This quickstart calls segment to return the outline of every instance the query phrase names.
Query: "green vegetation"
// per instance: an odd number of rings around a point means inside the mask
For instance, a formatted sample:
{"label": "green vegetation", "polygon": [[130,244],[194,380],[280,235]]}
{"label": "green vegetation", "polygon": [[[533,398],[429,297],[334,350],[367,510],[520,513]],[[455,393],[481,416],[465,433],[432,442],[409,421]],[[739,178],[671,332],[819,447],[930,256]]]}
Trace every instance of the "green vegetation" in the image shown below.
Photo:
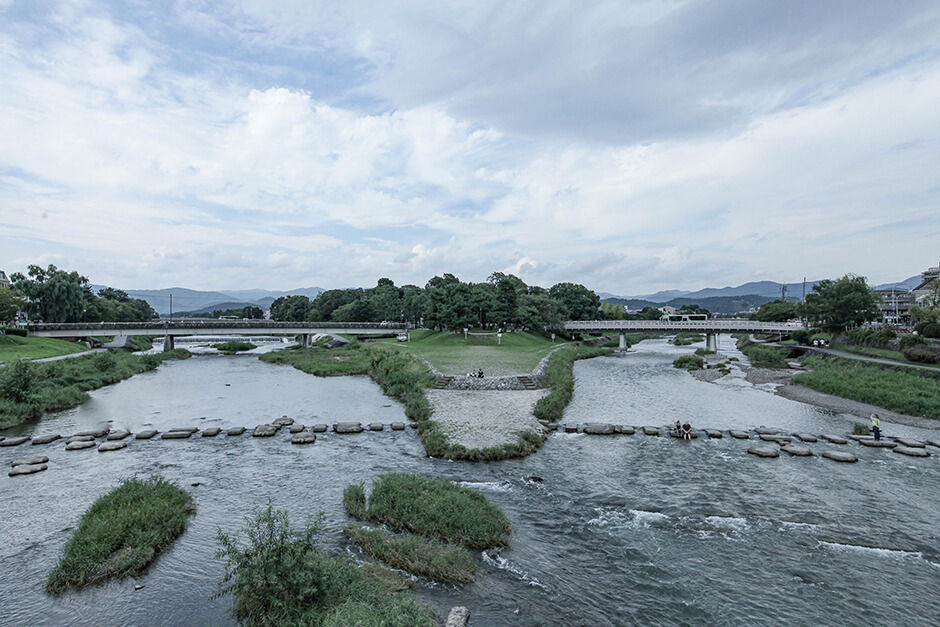
{"label": "green vegetation", "polygon": [[129,336],[127,342],[128,347],[137,352],[142,352],[151,350],[153,347],[152,338],[145,336]]}
{"label": "green vegetation", "polygon": [[79,588],[111,578],[142,572],[159,553],[185,531],[188,516],[196,510],[189,494],[174,484],[158,477],[147,480],[127,479],[109,493],[99,498],[82,517],[71,539],[66,546],[65,553],[49,576],[46,587],[51,594],[60,594],[70,588]]}
{"label": "green vegetation", "polygon": [[750,317],[754,320],[768,322],[784,322],[799,317],[800,313],[799,309],[800,307],[799,303],[788,301],[777,300],[761,305],[758,311]]}
{"label": "green vegetation", "polygon": [[695,354],[700,356],[704,356],[714,354],[716,354],[716,351],[703,348],[700,347],[695,350]]}
{"label": "green vegetation", "polygon": [[784,348],[754,343],[746,336],[738,336],[737,347],[740,350],[746,355],[753,366],[761,368],[787,368],[786,357],[788,351]]}
{"label": "green vegetation", "polygon": [[848,274],[837,280],[823,280],[814,285],[812,293],[807,294],[802,314],[813,324],[829,331],[840,332],[878,318],[880,314],[877,308],[878,296],[868,285],[865,277]]}
{"label": "green vegetation", "polygon": [[440,541],[425,538],[412,534],[393,536],[382,531],[354,525],[345,525],[343,531],[356,542],[365,553],[393,567],[417,575],[460,584],[473,583],[478,565],[469,551],[463,547],[450,545]]}
{"label": "green vegetation", "polygon": [[56,339],[31,336],[23,337],[11,334],[0,335],[0,362],[8,362],[23,359],[32,360],[84,352],[89,350],[86,344]]}
{"label": "green vegetation", "polygon": [[378,625],[400,627],[434,627],[436,623],[433,611],[419,604],[407,590],[408,584],[393,572],[375,565],[357,566],[348,554],[330,555],[316,543],[321,519],[311,520],[303,531],[292,530],[286,512],[274,510],[270,502],[265,510],[256,508],[252,516],[246,516],[243,530],[248,542],[246,547],[241,546],[237,538],[218,530],[217,539],[220,547],[217,556],[226,560],[225,574],[216,597],[232,594],[234,599],[233,612],[243,625],[252,626],[300,625],[318,627],[338,627]]}
{"label": "green vegetation", "polygon": [[705,365],[704,359],[698,355],[684,355],[673,361],[674,367],[679,368],[686,369],[690,371],[694,371],[703,369]]}
{"label": "green vegetation", "polygon": [[139,373],[154,369],[167,359],[189,358],[190,352],[181,349],[157,354],[135,355],[125,351],[107,351],[50,362],[15,361],[0,369],[0,430],[40,417],[43,412],[61,410],[81,404],[89,398],[87,391],[115,383]]}
{"label": "green vegetation", "polygon": [[539,419],[554,422],[560,419],[572,396],[574,388],[573,363],[577,360],[611,354],[609,349],[596,347],[587,347],[580,345],[571,345],[559,349],[552,354],[546,369],[545,374],[550,386],[550,392],[538,400],[533,410],[533,414]]}
{"label": "green vegetation", "polygon": [[874,405],[902,413],[936,419],[940,419],[940,378],[933,372],[877,366],[851,360],[813,356],[804,359],[804,365],[812,370],[794,376],[791,383],[805,386],[821,392]]}
{"label": "green vegetation", "polygon": [[705,337],[698,333],[681,332],[677,334],[672,343],[677,346],[684,346],[703,341]]}
{"label": "green vegetation", "polygon": [[853,426],[853,435],[868,435],[871,433],[871,429],[868,425],[861,423],[855,422]]}
{"label": "green vegetation", "polygon": [[231,355],[241,351],[249,351],[257,348],[257,346],[249,342],[233,340],[223,343],[212,344],[211,347],[215,348],[224,353]]}
{"label": "green vegetation", "polygon": [[860,346],[881,347],[886,345],[891,341],[897,338],[896,330],[892,327],[885,327],[878,330],[871,328],[858,328],[846,330],[846,335],[850,341]]}

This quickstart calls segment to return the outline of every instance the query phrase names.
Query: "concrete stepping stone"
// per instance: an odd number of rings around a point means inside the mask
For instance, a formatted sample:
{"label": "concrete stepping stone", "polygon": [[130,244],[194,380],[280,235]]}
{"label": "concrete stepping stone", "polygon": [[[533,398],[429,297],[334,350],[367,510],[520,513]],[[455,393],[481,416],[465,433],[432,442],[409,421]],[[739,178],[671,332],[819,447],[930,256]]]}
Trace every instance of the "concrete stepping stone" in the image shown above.
{"label": "concrete stepping stone", "polygon": [[340,434],[344,434],[359,433],[363,431],[363,428],[361,424],[357,422],[340,422],[333,424],[333,432]]}
{"label": "concrete stepping stone", "polygon": [[716,429],[703,429],[709,439],[719,439],[724,437],[721,431]]}
{"label": "concrete stepping stone", "polygon": [[793,444],[787,444],[781,447],[781,450],[791,455],[796,456],[812,456],[813,454],[809,447]]}
{"label": "concrete stepping stone", "polygon": [[177,431],[173,430],[161,434],[161,439],[187,439],[194,433],[188,430],[182,431]]}
{"label": "concrete stepping stone", "polygon": [[48,435],[39,436],[32,438],[32,445],[36,445],[47,444],[57,440],[61,438],[61,435],[57,434],[46,434]]}
{"label": "concrete stepping stone", "polygon": [[413,429],[418,429],[418,423],[416,422],[409,422],[408,426]]}
{"label": "concrete stepping stone", "polygon": [[883,440],[875,440],[860,440],[859,443],[860,444],[867,447],[880,448],[894,448],[898,446],[898,442]]}
{"label": "concrete stepping stone", "polygon": [[916,457],[927,457],[931,454],[923,448],[916,447],[902,446],[897,446],[893,448],[893,452],[909,456]]}
{"label": "concrete stepping stone", "polygon": [[791,438],[788,436],[780,434],[759,434],[759,439],[763,441],[777,442],[779,444],[786,444],[791,442]]}
{"label": "concrete stepping stone", "polygon": [[806,433],[797,433],[793,435],[804,442],[809,443],[813,443],[818,441],[817,437],[814,435]]}
{"label": "concrete stepping stone", "polygon": [[844,451],[826,451],[822,453],[823,457],[839,462],[850,463],[858,462],[858,458],[854,454]]}
{"label": "concrete stepping stone", "polygon": [[[402,422],[394,422],[390,425],[392,430],[400,431],[405,429],[405,424]],[[551,428],[554,427],[557,429],[557,425],[550,425],[546,425],[549,430],[555,430]]]}
{"label": "concrete stepping stone", "polygon": [[246,431],[246,427],[231,427],[227,432],[227,436],[237,436],[241,435]]}
{"label": "concrete stepping stone", "polygon": [[18,465],[14,467],[9,471],[8,476],[12,477],[14,476],[32,474],[47,470],[48,466],[44,463],[40,464],[28,464]]}
{"label": "concrete stepping stone", "polygon": [[643,426],[642,429],[645,435],[652,436],[660,436],[659,428],[651,426]]}
{"label": "concrete stepping stone", "polygon": [[836,444],[847,444],[847,439],[840,436],[829,434],[821,434],[819,437],[831,443]]}
{"label": "concrete stepping stone", "polygon": [[136,439],[142,439],[140,440],[150,439],[156,435],[158,431],[154,429],[149,429],[138,432],[135,436]]}
{"label": "concrete stepping stone", "polygon": [[385,426],[381,423],[373,422],[368,425],[369,430],[372,431],[383,431]]}
{"label": "concrete stepping stone", "polygon": [[67,439],[67,445],[74,442],[85,441],[94,441],[95,437],[91,435],[73,435]]}
{"label": "concrete stepping stone", "polygon": [[318,433],[326,432],[328,429],[328,425],[320,423],[318,424],[313,425],[312,430],[313,432]]}
{"label": "concrete stepping stone", "polygon": [[107,435],[106,439],[110,441],[114,441],[121,440],[131,435],[129,431],[122,430],[112,432]]}
{"label": "concrete stepping stone", "polygon": [[780,434],[780,430],[778,429],[769,428],[761,426],[754,429],[755,433],[759,435],[771,435]]}
{"label": "concrete stepping stone", "polygon": [[210,427],[202,430],[202,437],[215,437],[221,433],[221,427]]}
{"label": "concrete stepping stone", "polygon": [[904,446],[912,448],[925,448],[926,444],[922,441],[905,438],[897,437],[899,438],[894,438],[896,442]]}
{"label": "concrete stepping stone", "polygon": [[614,434],[614,427],[612,424],[602,423],[585,423],[581,432],[588,434],[597,435],[610,435]]}
{"label": "concrete stepping stone", "polygon": [[253,437],[270,437],[274,436],[277,432],[277,428],[269,424],[260,425],[255,428],[252,434]]}
{"label": "concrete stepping stone", "polygon": [[9,437],[0,442],[0,446],[4,447],[8,447],[17,446],[22,444],[31,439],[25,436],[21,436],[19,437]]}
{"label": "concrete stepping stone", "polygon": [[105,428],[103,429],[98,429],[85,431],[74,434],[77,436],[90,436],[93,438],[100,438],[105,436],[109,433],[110,429]]}
{"label": "concrete stepping stone", "polygon": [[[678,439],[684,439],[682,435],[678,433],[674,430],[670,429],[668,432],[671,437]],[[697,439],[698,433],[692,431],[689,435],[690,439]]]}
{"label": "concrete stepping stone", "polygon": [[128,444],[124,441],[106,441],[98,446],[98,452],[102,453],[107,452],[119,450],[125,448]]}
{"label": "concrete stepping stone", "polygon": [[188,432],[191,434],[200,430],[196,427],[175,427],[177,428],[172,428],[167,432]]}
{"label": "concrete stepping stone", "polygon": [[81,440],[77,441],[71,442],[66,445],[65,450],[80,450],[95,447],[96,445],[95,440]]}
{"label": "concrete stepping stone", "polygon": [[316,440],[316,434],[306,431],[295,433],[291,439],[291,444],[313,444]]}
{"label": "concrete stepping stone", "polygon": [[575,424],[569,424],[565,423],[564,429],[565,433],[577,433],[579,427]]}
{"label": "concrete stepping stone", "polygon": [[749,439],[750,437],[749,433],[745,431],[739,430],[729,430],[729,434],[736,439]]}
{"label": "concrete stepping stone", "polygon": [[779,457],[779,449],[777,447],[769,446],[752,446],[746,451],[750,454],[767,458],[774,458]]}
{"label": "concrete stepping stone", "polygon": [[289,433],[294,434],[300,433],[306,430],[304,424],[294,424],[289,426]]}
{"label": "concrete stepping stone", "polygon": [[940,440],[932,439],[925,440],[929,445],[940,448]]}
{"label": "concrete stepping stone", "polygon": [[278,427],[285,426],[289,426],[293,424],[294,420],[286,416],[281,416],[283,417],[275,419],[272,423],[273,425]]}
{"label": "concrete stepping stone", "polygon": [[636,431],[634,427],[629,425],[620,425],[616,428],[616,432],[621,434],[628,435],[634,435]]}
{"label": "concrete stepping stone", "polygon": [[14,460],[11,464],[12,467],[23,465],[37,465],[47,463],[49,460],[47,456],[27,456],[29,457],[24,457]]}

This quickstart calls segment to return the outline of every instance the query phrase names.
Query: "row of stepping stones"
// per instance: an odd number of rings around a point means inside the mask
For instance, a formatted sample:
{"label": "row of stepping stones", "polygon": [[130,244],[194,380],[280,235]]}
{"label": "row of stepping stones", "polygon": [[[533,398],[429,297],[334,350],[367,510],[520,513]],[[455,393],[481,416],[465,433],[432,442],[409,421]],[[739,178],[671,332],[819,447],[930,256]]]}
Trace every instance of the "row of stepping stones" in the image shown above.
{"label": "row of stepping stones", "polygon": [[[754,430],[760,440],[778,444],[780,448],[769,446],[753,446],[748,449],[748,453],[762,457],[778,457],[781,450],[795,456],[809,456],[813,454],[810,448],[793,443],[793,438],[806,443],[816,442],[820,439],[833,444],[846,444],[850,438],[865,446],[891,448],[894,452],[916,457],[926,457],[931,455],[925,448],[929,445],[940,448],[940,439],[930,439],[921,441],[904,438],[894,438],[890,440],[876,440],[871,436],[851,435],[847,438],[831,434],[816,435],[805,433],[784,434],[773,428],[759,427]],[[663,432],[675,438],[683,437],[671,427],[644,426],[637,428],[632,426],[603,423],[569,424],[559,425],[545,421],[540,421],[550,431],[563,431],[567,433],[582,433],[594,435],[635,434],[638,430],[647,435],[658,436]],[[857,461],[857,457],[851,453],[842,451],[825,451],[822,456],[837,461],[850,463]],[[702,429],[689,433],[690,439],[697,439],[700,433],[710,438],[723,438],[723,433],[718,429]],[[749,431],[731,429],[728,434],[735,439],[752,439]]]}

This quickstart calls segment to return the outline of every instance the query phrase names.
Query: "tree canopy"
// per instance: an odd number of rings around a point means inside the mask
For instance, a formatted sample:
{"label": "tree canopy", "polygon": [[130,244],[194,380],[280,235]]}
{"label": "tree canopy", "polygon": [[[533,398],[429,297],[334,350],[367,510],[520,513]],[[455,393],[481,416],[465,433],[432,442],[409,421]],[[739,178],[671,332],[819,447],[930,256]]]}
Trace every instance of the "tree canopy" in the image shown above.
{"label": "tree canopy", "polygon": [[833,332],[840,332],[878,318],[880,314],[877,307],[878,295],[868,285],[865,277],[848,274],[837,280],[825,280],[818,282],[807,296],[803,311],[812,324]]}

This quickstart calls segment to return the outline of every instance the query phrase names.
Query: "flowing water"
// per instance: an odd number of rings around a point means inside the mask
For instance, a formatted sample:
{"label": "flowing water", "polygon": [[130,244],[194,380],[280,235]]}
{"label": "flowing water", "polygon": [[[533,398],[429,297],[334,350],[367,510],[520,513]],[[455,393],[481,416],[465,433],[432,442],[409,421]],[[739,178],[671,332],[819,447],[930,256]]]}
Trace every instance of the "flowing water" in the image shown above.
{"label": "flowing water", "polygon": [[[273,502],[299,524],[316,512],[325,513],[324,544],[355,552],[341,534],[343,488],[391,470],[450,478],[482,492],[505,511],[513,525],[512,546],[495,557],[480,555],[482,567],[475,584],[463,588],[416,578],[416,594],[444,616],[453,604],[471,609],[471,626],[613,625],[934,624],[940,612],[939,451],[926,460],[850,445],[810,444],[814,457],[759,459],[745,453],[751,443],[729,439],[684,442],[665,437],[553,434],[538,453],[522,460],[477,464],[426,458],[416,434],[411,429],[341,436],[323,433],[313,446],[293,446],[284,432],[272,438],[228,437],[136,441],[119,452],[65,451],[63,442],[0,449],[0,465],[27,454],[49,455],[49,471],[1,480],[0,625],[233,625],[229,598],[210,600],[224,567],[214,556],[216,530],[236,531],[254,506]],[[286,366],[264,364],[252,356],[201,357],[173,363],[94,393],[86,405],[47,417],[25,433],[69,433],[104,424],[126,429],[255,425],[285,414],[304,424],[342,420],[404,422],[403,410],[366,377],[316,379]],[[848,433],[855,418],[792,402],[748,384],[738,371],[714,384],[699,382],[670,365],[680,350],[662,341],[646,341],[627,354],[576,363],[576,391],[564,421],[660,425],[688,418],[695,427],[744,428],[765,425],[792,431]],[[45,594],[43,585],[83,511],[124,477],[153,473],[175,480],[192,492],[198,508],[185,533],[141,577],[111,582],[54,598]],[[852,450],[861,461],[847,466],[818,456],[824,449]],[[936,438],[940,432],[883,424],[886,434]]]}

